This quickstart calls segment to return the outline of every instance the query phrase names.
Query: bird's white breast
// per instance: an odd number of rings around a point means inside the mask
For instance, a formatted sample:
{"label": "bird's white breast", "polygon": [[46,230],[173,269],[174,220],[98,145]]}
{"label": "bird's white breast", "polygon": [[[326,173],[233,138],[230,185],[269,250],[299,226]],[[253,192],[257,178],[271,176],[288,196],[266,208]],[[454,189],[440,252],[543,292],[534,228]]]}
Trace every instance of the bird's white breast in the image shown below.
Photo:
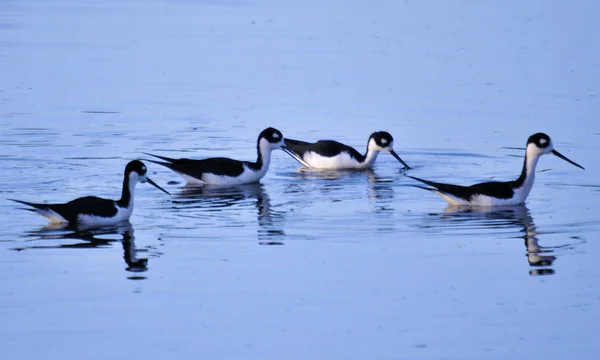
{"label": "bird's white breast", "polygon": [[319,169],[327,169],[331,170],[338,169],[361,169],[361,164],[355,158],[351,157],[348,153],[344,152],[332,157],[327,157],[311,151],[308,151],[303,156],[303,160],[309,164],[312,168]]}
{"label": "bird's white breast", "polygon": [[451,205],[456,206],[480,206],[484,207],[499,206],[511,206],[518,205],[524,203],[525,198],[524,200],[520,194],[515,191],[515,195],[513,197],[506,199],[496,198],[485,195],[476,195],[472,197],[470,201],[445,193],[439,191],[435,191]]}
{"label": "bird's white breast", "polygon": [[484,195],[476,195],[472,197],[471,201],[471,205],[480,206],[510,206],[522,204],[525,200],[520,199],[520,197],[515,194],[513,197],[506,199],[492,197]]}
{"label": "bird's white breast", "polygon": [[210,173],[203,173],[201,180],[182,173],[179,174],[190,184],[205,185],[215,185],[226,186],[248,184],[257,182],[265,176],[268,167],[265,164],[259,171],[254,171],[244,164],[243,167],[243,172],[239,176],[235,177],[223,175],[217,175]]}
{"label": "bird's white breast", "polygon": [[126,208],[122,208],[117,206],[117,213],[112,217],[104,217],[88,214],[82,214],[78,215],[77,220],[78,223],[84,225],[110,225],[119,223],[127,220],[131,217],[133,210],[133,202]]}

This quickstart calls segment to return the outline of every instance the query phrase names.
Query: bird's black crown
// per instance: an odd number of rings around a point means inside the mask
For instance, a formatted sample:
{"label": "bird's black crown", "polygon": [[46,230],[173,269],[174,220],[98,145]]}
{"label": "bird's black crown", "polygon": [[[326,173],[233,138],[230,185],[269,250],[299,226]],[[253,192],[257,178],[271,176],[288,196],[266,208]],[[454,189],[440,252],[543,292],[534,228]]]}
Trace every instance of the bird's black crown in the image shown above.
{"label": "bird's black crown", "polygon": [[383,131],[379,131],[372,134],[370,137],[371,138],[375,141],[378,146],[385,148],[390,146],[390,145],[394,140],[391,134],[387,132]]}
{"label": "bird's black crown", "polygon": [[529,137],[527,144],[531,144],[532,143],[536,145],[537,147],[542,148],[546,148],[551,144],[551,140],[549,136],[544,133],[537,133]]}
{"label": "bird's black crown", "polygon": [[125,174],[128,174],[132,172],[136,172],[140,175],[145,175],[147,171],[147,169],[146,165],[142,162],[138,160],[133,160],[128,163],[125,169]]}
{"label": "bird's black crown", "polygon": [[266,139],[268,142],[273,143],[278,143],[282,141],[283,137],[282,133],[278,130],[274,128],[270,127],[261,132],[259,135],[258,140],[262,138]]}

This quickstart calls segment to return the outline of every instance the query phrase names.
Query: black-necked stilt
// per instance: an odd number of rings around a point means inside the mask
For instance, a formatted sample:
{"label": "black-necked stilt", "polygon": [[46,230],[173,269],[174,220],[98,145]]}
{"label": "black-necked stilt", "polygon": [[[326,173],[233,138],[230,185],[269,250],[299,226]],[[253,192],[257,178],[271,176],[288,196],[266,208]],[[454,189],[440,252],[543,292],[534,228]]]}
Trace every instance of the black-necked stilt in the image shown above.
{"label": "black-necked stilt", "polygon": [[147,168],[141,161],[135,160],[128,163],[125,169],[121,199],[115,200],[106,199],[93,196],[81,197],[66,203],[56,204],[49,204],[33,203],[19,200],[11,199],[10,200],[29,206],[28,210],[35,212],[45,217],[52,223],[67,223],[70,225],[86,225],[93,226],[110,225],[120,223],[129,219],[133,211],[134,201],[134,188],[138,182],[147,182],[164,192],[170,194],[147,177]]}
{"label": "black-necked stilt", "polygon": [[421,188],[435,192],[442,196],[450,205],[491,206],[516,205],[524,203],[533,186],[536,166],[541,156],[547,154],[551,153],[568,162],[582,169],[583,167],[572,161],[567,158],[554,149],[553,144],[549,136],[543,133],[537,133],[529,137],[526,148],[526,152],[522,172],[517,180],[505,182],[488,182],[480,183],[470,186],[461,186],[434,182],[411,176],[410,177],[432,187],[416,186]]}
{"label": "black-necked stilt", "polygon": [[196,160],[183,158],[177,159],[145,153],[149,155],[160,159],[164,161],[147,160],[154,163],[162,165],[174,171],[184,178],[189,184],[212,185],[222,185],[226,186],[248,184],[257,182],[264,177],[269,167],[271,159],[271,152],[276,149],[281,149],[292,156],[286,149],[282,133],[276,129],[272,128],[267,128],[260,133],[257,140],[257,150],[258,156],[256,162],[234,160],[229,158],[211,158]]}
{"label": "black-necked stilt", "polygon": [[356,149],[333,140],[320,140],[314,143],[310,143],[286,138],[285,143],[289,150],[293,152],[295,159],[305,166],[315,169],[328,170],[359,169],[368,169],[372,167],[380,151],[385,151],[390,152],[397,160],[403,164],[405,171],[410,168],[397,154],[393,149],[393,137],[388,132],[382,131],[372,133],[368,141],[366,153],[362,155]]}

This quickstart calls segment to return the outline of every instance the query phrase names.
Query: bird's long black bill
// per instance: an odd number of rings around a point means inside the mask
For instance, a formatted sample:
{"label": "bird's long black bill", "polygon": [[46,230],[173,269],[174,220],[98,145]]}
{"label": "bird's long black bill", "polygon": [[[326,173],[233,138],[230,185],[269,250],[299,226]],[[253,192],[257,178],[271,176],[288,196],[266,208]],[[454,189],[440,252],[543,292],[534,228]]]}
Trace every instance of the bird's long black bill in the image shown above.
{"label": "bird's long black bill", "polygon": [[308,168],[310,168],[312,167],[299,156],[295,153],[289,149],[285,146],[282,146],[281,149],[287,154],[293,158],[297,161],[304,166]]}
{"label": "bird's long black bill", "polygon": [[162,188],[153,181],[150,178],[146,177],[146,181],[150,184],[169,195],[171,195],[170,193]]}
{"label": "bird's long black bill", "polygon": [[575,166],[585,170],[585,168],[571,160],[566,157],[557,151],[556,150],[552,150],[552,153],[556,156],[570,163]]}
{"label": "bird's long black bill", "polygon": [[399,156],[394,150],[390,150],[391,155],[395,158],[400,162],[403,164],[405,170],[411,169]]}

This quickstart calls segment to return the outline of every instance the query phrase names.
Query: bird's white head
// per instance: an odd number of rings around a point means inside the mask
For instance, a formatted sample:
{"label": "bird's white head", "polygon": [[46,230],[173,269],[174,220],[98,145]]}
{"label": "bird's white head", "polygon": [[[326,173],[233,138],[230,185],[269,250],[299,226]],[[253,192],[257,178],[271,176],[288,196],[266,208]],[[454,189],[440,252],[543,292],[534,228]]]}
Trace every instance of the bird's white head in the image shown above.
{"label": "bird's white head", "polygon": [[147,169],[146,165],[142,162],[138,160],[133,160],[128,163],[125,169],[124,176],[129,179],[129,186],[132,190],[138,182],[144,183],[148,182],[149,183],[160,190],[168,194],[168,192],[159,186],[147,176]]}
{"label": "bird's white head", "polygon": [[271,150],[280,149],[285,145],[283,136],[281,132],[274,128],[270,127],[260,132],[258,139],[258,145],[259,149]]}
{"label": "bird's white head", "polygon": [[554,149],[553,143],[551,139],[547,134],[543,133],[536,133],[528,138],[526,151],[527,157],[533,158],[537,158],[542,155],[549,154],[553,154],[558,157],[582,169],[584,169],[583,167],[569,159]]}
{"label": "bird's white head", "polygon": [[393,148],[394,140],[391,134],[387,132],[383,131],[378,131],[380,132],[375,132],[370,136],[368,144],[368,149],[374,151],[384,151],[388,152],[401,163],[402,163],[405,169],[411,169],[396,153]]}
{"label": "bird's white head", "polygon": [[527,155],[536,157],[539,156],[551,153],[554,148],[551,138],[547,135],[543,133],[537,133],[531,136],[530,136],[527,142]]}
{"label": "bird's white head", "polygon": [[125,169],[125,176],[129,178],[130,183],[134,185],[139,182],[143,183],[147,181],[146,175],[147,171],[145,164],[138,160],[133,160],[128,163]]}
{"label": "bird's white head", "polygon": [[385,151],[389,152],[393,150],[393,146],[394,140],[391,134],[387,132],[383,131],[378,131],[380,132],[375,132],[370,136],[368,146],[370,149],[378,151]]}

